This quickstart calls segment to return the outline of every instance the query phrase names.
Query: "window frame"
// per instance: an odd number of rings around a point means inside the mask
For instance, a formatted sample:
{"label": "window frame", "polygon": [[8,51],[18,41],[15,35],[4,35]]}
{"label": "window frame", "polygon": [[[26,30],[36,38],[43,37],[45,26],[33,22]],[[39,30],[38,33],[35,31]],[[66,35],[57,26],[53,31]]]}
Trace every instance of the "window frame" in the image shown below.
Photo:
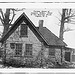
{"label": "window frame", "polygon": [[[22,56],[22,46],[24,45],[22,43],[14,43],[15,44],[15,46],[13,50],[16,50],[14,51],[15,53],[14,53],[14,56],[16,56],[16,57],[21,57]],[[21,45],[21,50],[15,48],[17,48],[17,45]],[[17,51],[21,51],[21,54],[18,55],[16,54]],[[9,43],[12,44],[12,43]],[[12,48],[10,47],[12,49]],[[11,45],[10,45],[11,46]],[[18,52],[19,53],[19,52]]]}
{"label": "window frame", "polygon": [[[49,48],[49,56],[54,57],[55,57],[55,48]],[[50,51],[50,49],[51,49],[51,50]],[[53,50],[53,51],[52,52],[52,50]]]}
{"label": "window frame", "polygon": [[[32,53],[33,45],[31,44],[25,44],[25,54],[24,52],[25,57],[32,57]],[[30,46],[32,47],[27,47]]]}
{"label": "window frame", "polygon": [[[17,43],[15,44],[15,56],[20,57],[22,56],[22,45],[24,45],[22,43]],[[16,49],[17,48],[17,45],[21,45],[21,50],[20,47],[18,49]],[[16,53],[17,51],[18,53]],[[18,54],[19,53],[19,54]]]}
{"label": "window frame", "polygon": [[[10,47],[11,49],[15,49],[15,44],[16,43],[10,43]],[[14,46],[12,46],[13,44]]]}
{"label": "window frame", "polygon": [[[26,24],[21,24],[21,26],[20,26],[20,37],[28,37],[28,26]],[[23,28],[22,26],[26,26]],[[25,31],[24,28],[26,29]],[[23,29],[22,29],[23,28]],[[24,34],[25,33],[25,34]]]}
{"label": "window frame", "polygon": [[[71,62],[71,52],[69,51],[65,51],[65,57],[64,55],[65,61],[69,62]],[[69,53],[70,55],[68,59],[66,61],[66,53]],[[70,61],[69,60],[70,57]]]}

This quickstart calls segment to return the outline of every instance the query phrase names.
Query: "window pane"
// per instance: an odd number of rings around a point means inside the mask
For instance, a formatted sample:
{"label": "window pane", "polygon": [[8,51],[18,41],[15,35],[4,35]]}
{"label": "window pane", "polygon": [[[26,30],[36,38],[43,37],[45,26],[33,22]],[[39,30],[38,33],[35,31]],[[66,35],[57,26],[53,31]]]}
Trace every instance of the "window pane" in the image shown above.
{"label": "window pane", "polygon": [[32,44],[26,44],[26,48],[25,55],[30,55],[28,56],[32,55]]}
{"label": "window pane", "polygon": [[10,43],[10,48],[13,49],[15,48],[15,43]]}
{"label": "window pane", "polygon": [[16,56],[21,56],[22,54],[22,44],[16,44],[16,47],[15,52]]}
{"label": "window pane", "polygon": [[72,62],[75,62],[75,55],[72,55]]}
{"label": "window pane", "polygon": [[70,52],[65,52],[65,60],[70,62]]}

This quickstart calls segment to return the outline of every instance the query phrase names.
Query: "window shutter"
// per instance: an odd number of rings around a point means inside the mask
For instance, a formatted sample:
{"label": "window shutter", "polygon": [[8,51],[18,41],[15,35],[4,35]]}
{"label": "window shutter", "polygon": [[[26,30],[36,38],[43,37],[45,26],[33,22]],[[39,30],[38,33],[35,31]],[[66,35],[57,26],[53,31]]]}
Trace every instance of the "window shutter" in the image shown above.
{"label": "window shutter", "polygon": [[27,36],[27,31],[28,29],[26,24],[21,24],[20,36],[23,37]]}

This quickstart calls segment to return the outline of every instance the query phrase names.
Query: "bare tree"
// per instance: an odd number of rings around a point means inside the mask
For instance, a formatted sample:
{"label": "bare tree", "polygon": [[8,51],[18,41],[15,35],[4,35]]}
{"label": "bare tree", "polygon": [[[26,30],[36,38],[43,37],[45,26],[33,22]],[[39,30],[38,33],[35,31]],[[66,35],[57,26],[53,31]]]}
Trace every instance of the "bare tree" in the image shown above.
{"label": "bare tree", "polygon": [[62,41],[63,40],[63,36],[64,32],[70,31],[74,30],[69,28],[65,29],[65,25],[64,27],[65,23],[68,23],[75,24],[75,19],[74,21],[75,17],[75,13],[74,9],[62,9],[61,20],[60,21],[61,25],[60,23],[60,30],[59,37]]}
{"label": "bare tree", "polygon": [[[0,19],[3,27],[4,27],[2,35],[2,37],[6,34],[10,27],[11,25],[12,27],[12,22],[16,14],[15,15],[15,11],[21,11],[25,8],[21,9],[17,9],[11,8],[7,8],[4,14],[2,9],[0,9],[0,15],[1,13]],[[5,65],[6,61],[6,50],[7,49],[5,49],[2,55],[3,60],[2,58],[2,60]],[[4,45],[5,47],[6,48],[6,41]],[[11,10],[12,12],[12,17],[11,14]],[[10,19],[10,17],[11,17],[11,18]]]}
{"label": "bare tree", "polygon": [[[0,7],[0,15],[1,13],[0,19],[2,24],[4,28],[2,36],[4,36],[9,29],[9,27],[13,24],[11,24],[16,14],[15,15],[15,11],[21,11],[25,8],[21,9],[17,9],[11,8],[7,8],[5,13],[3,13],[3,11]],[[12,11],[12,16],[10,20],[11,13]]]}

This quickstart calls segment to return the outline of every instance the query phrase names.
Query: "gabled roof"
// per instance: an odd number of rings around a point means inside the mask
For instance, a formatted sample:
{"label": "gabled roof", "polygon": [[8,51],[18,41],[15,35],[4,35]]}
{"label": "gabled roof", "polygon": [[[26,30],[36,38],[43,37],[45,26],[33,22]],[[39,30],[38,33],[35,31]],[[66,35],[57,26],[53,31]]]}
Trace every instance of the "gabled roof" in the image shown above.
{"label": "gabled roof", "polygon": [[[47,41],[48,41],[49,45],[55,45],[62,46],[66,45],[66,43],[62,41],[55,35],[48,29],[49,28],[44,27],[43,27],[41,32],[40,30],[40,32]],[[39,31],[38,27],[37,28]]]}
{"label": "gabled roof", "polygon": [[[58,46],[56,45],[61,46],[65,46],[66,44],[62,41],[49,30],[45,27],[43,27],[43,32],[40,32],[35,26],[32,22],[26,15],[24,12],[14,23],[12,26],[5,35],[1,38],[0,42],[4,42],[14,31],[15,30],[16,30],[19,25],[24,21],[34,33],[37,37],[39,40],[43,41],[48,45],[53,45]],[[43,34],[44,34],[44,35],[43,36]]]}

